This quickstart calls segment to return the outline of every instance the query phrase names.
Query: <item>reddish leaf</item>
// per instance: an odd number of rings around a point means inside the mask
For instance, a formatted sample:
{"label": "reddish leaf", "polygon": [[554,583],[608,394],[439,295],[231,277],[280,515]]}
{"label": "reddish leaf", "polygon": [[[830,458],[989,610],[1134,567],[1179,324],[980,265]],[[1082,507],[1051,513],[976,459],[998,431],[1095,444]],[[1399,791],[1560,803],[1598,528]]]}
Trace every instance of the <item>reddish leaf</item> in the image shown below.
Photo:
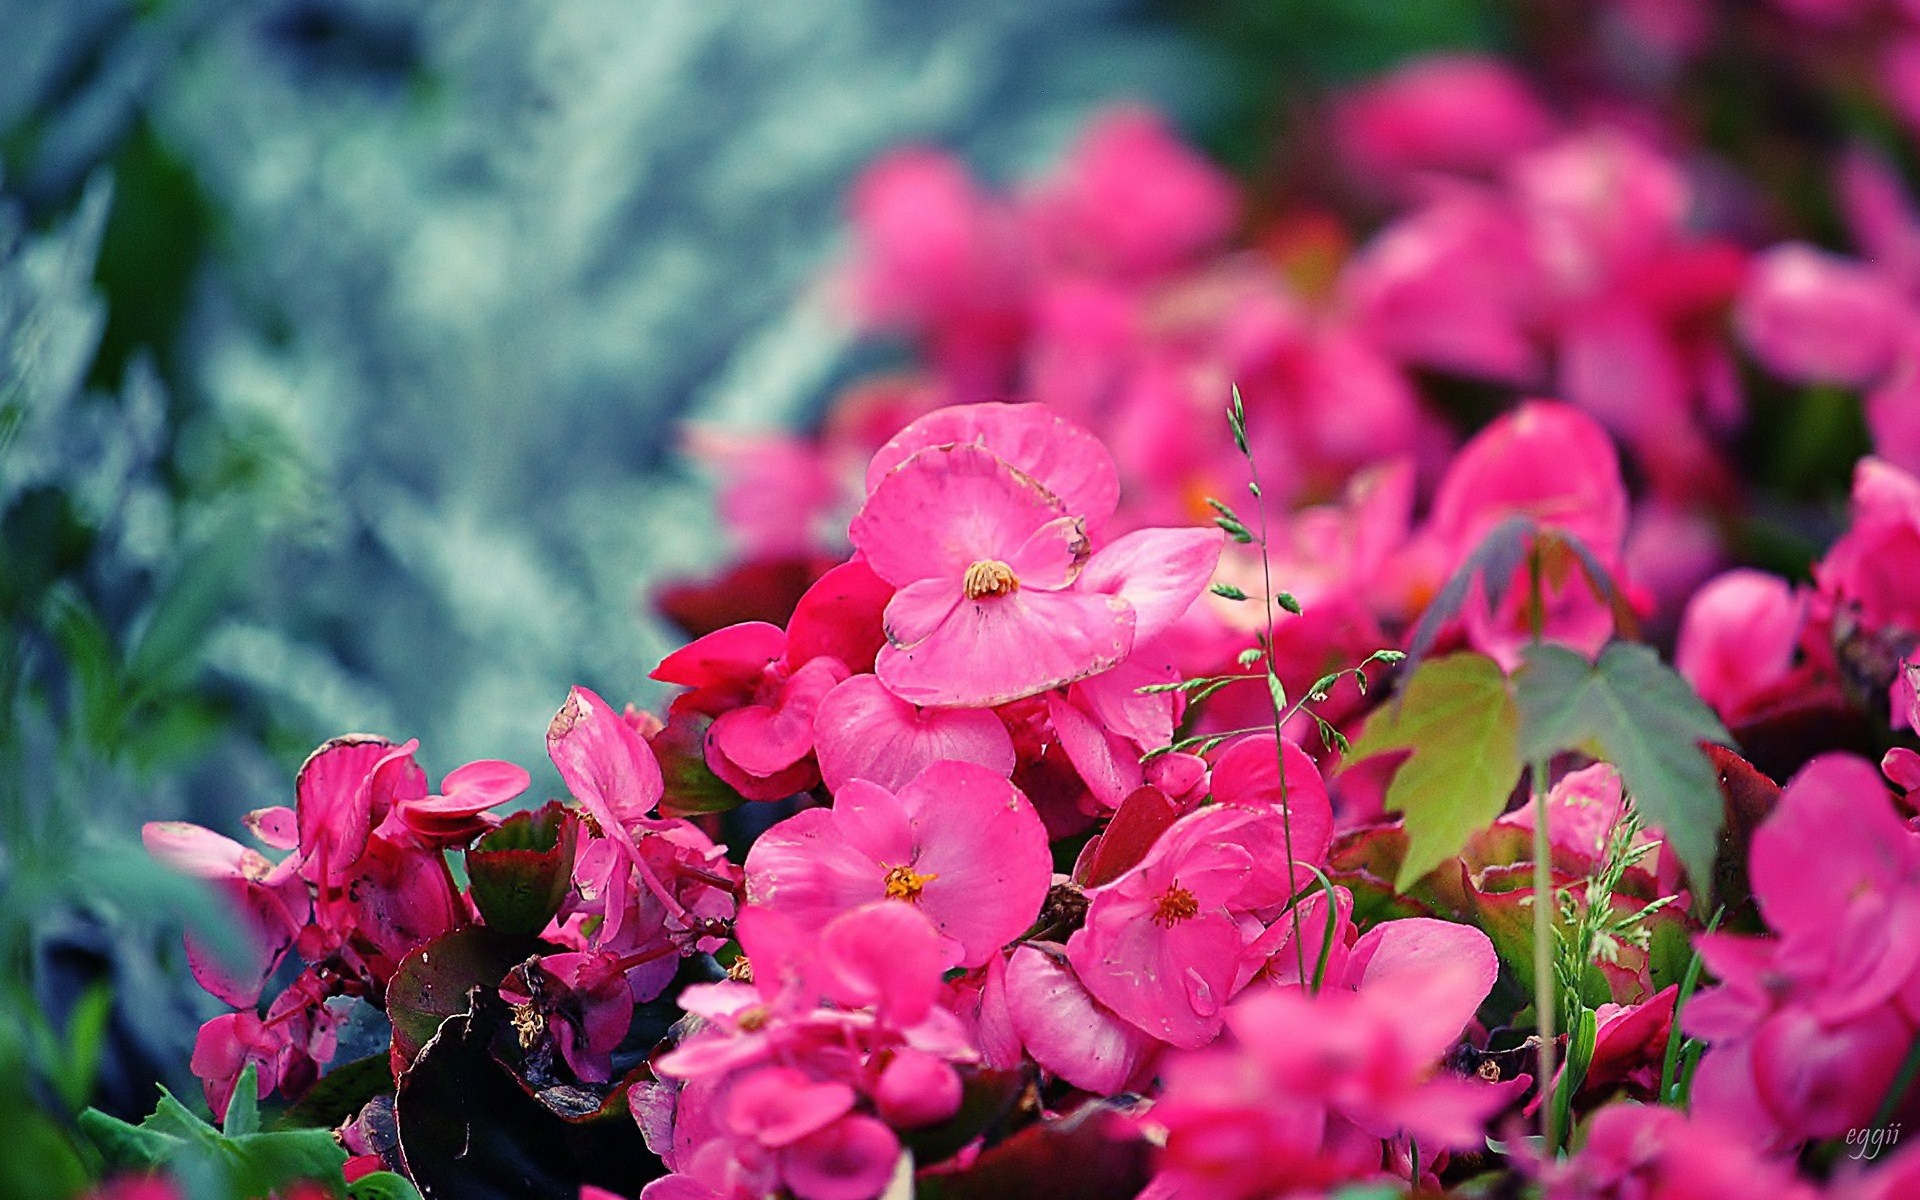
{"label": "reddish leaf", "polygon": [[1079,880],[1085,887],[1096,887],[1112,881],[1142,860],[1160,836],[1180,815],[1179,807],[1155,787],[1145,786],[1134,791],[1124,799],[1087,860],[1085,877]]}

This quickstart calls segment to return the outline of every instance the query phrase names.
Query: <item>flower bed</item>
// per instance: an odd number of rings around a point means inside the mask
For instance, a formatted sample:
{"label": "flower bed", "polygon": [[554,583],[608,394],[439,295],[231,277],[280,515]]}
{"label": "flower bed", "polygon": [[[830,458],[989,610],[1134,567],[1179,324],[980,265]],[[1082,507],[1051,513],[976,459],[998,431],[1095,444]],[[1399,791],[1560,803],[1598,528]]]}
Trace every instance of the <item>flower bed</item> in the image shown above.
{"label": "flower bed", "polygon": [[[721,510],[742,554],[724,578],[671,588],[661,604],[696,637],[653,672],[679,691],[661,715],[572,690],[546,739],[568,797],[500,816],[531,782],[518,765],[476,761],[433,782],[410,743],[347,736],[315,751],[288,806],[249,815],[258,850],[192,825],[149,825],[149,850],[228,893],[254,935],[251,957],[189,944],[196,978],[235,1009],[202,1028],[192,1063],[223,1132],[166,1107],[143,1127],[90,1123],[111,1162],[218,1174],[247,1195],[338,1172],[356,1195],[742,1197],[1144,1196],[1204,1200],[1317,1195],[1892,1198],[1920,1192],[1920,1161],[1896,1143],[1920,1096],[1919,761],[1920,455],[1903,250],[1920,234],[1889,168],[1861,153],[1843,163],[1841,198],[1876,261],[1856,264],[1797,244],[1756,249],[1696,224],[1691,180],[1656,142],[1621,125],[1564,123],[1493,62],[1426,63],[1348,98],[1338,127],[1400,214],[1350,254],[1339,224],[1295,210],[1238,244],[1239,191],[1142,111],[1100,121],[1054,176],[1017,197],[991,194],[945,156],[908,150],[877,164],[853,194],[859,245],[846,289],[867,322],[908,335],[927,366],[850,388],[814,435],[692,434],[691,448],[724,473]],[[1864,389],[1867,433],[1844,523],[1801,582],[1731,563],[1746,505],[1743,352],[1781,378]],[[1437,375],[1499,399],[1467,435]],[[342,1064],[338,1040],[384,1015],[389,1049]]]}

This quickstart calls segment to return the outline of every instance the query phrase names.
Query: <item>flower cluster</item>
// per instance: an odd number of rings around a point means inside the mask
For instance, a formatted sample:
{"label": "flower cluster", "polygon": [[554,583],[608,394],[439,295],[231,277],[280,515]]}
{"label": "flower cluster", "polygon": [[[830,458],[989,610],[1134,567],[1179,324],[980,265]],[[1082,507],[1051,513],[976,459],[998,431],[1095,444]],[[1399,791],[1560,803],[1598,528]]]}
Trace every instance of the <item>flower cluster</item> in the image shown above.
{"label": "flower cluster", "polygon": [[[403,1168],[431,1195],[524,1184],[670,1200],[869,1200],[916,1180],[969,1193],[1071,1170],[1119,1195],[1221,1200],[1324,1194],[1350,1182],[1443,1191],[1491,1168],[1565,1198],[1892,1197],[1920,1160],[1830,1171],[1831,1140],[1907,1113],[1920,1016],[1920,698],[1920,490],[1911,259],[1920,234],[1889,168],[1859,153],[1840,164],[1840,188],[1870,267],[1795,244],[1762,246],[1714,204],[1694,147],[1622,112],[1559,113],[1497,60],[1457,55],[1418,62],[1335,99],[1336,168],[1382,219],[1364,240],[1319,208],[1262,209],[1143,110],[1110,113],[1046,180],[1002,196],[937,151],[904,149],[875,165],[853,191],[857,254],[842,282],[860,320],[915,344],[924,367],[850,388],[812,435],[692,432],[689,447],[722,473],[721,510],[744,555],[718,584],[676,588],[664,604],[693,636],[652,673],[677,691],[658,717],[574,689],[550,725],[547,749],[571,799],[501,818],[530,780],[507,763],[469,763],[431,793],[412,746],[356,737],[323,746],[300,775],[296,804],[248,819],[270,856],[185,825],[150,828],[154,852],[230,891],[264,954],[243,964],[193,944],[194,972],[237,1011],[207,1024],[193,1065],[222,1111],[247,1065],[290,1100],[311,1089],[355,1003],[386,1010],[392,1074],[340,1129],[359,1169]],[[1865,390],[1851,511],[1807,557],[1804,580],[1743,565],[1745,423],[1789,383]],[[1669,639],[1677,672],[1639,640]]]}

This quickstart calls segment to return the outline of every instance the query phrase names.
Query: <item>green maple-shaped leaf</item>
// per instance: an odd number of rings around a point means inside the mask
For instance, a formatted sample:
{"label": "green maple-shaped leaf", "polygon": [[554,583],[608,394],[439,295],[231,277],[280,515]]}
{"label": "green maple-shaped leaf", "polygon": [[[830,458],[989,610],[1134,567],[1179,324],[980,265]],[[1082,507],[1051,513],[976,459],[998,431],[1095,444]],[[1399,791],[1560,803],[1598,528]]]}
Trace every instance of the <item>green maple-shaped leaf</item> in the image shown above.
{"label": "green maple-shaped leaf", "polygon": [[1413,750],[1413,754],[1396,772],[1385,796],[1386,808],[1404,813],[1409,846],[1395,885],[1401,891],[1463,848],[1469,836],[1491,823],[1502,811],[1520,775],[1520,709],[1499,664],[1482,654],[1463,652],[1424,662],[1404,683],[1396,700],[1373,713],[1351,752],[1355,760],[1388,751]]}
{"label": "green maple-shaped leaf", "polygon": [[163,1170],[215,1184],[215,1192],[241,1200],[258,1200],[301,1180],[319,1181],[331,1195],[342,1187],[341,1170],[347,1156],[326,1129],[259,1132],[256,1071],[251,1064],[242,1073],[226,1116],[224,1133],[196,1115],[163,1088],[158,1108],[137,1126],[90,1108],[80,1114],[77,1123],[110,1168],[145,1172]]}
{"label": "green maple-shaped leaf", "polygon": [[1724,813],[1715,767],[1700,747],[1701,742],[1731,742],[1730,734],[1685,681],[1644,645],[1615,641],[1594,664],[1564,647],[1548,644],[1530,646],[1515,682],[1521,721],[1521,752],[1529,761],[1544,760],[1562,751],[1582,751],[1615,765],[1626,789],[1650,824],[1658,826],[1685,866],[1697,892],[1711,886],[1716,839]]}

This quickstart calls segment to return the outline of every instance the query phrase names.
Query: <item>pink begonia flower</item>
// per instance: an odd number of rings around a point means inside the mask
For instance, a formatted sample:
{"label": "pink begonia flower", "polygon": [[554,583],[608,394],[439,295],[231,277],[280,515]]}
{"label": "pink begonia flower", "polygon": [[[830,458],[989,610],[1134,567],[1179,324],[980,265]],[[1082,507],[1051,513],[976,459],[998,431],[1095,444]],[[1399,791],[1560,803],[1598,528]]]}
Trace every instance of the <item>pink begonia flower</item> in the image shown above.
{"label": "pink begonia flower", "polygon": [[1873,766],[1849,754],[1827,754],[1813,760],[1790,781],[1773,813],[1754,834],[1749,869],[1758,909],[1777,938],[1757,939],[1722,933],[1701,938],[1697,944],[1708,969],[1721,983],[1696,995],[1682,1015],[1686,1031],[1709,1042],[1693,1086],[1693,1109],[1742,1129],[1756,1145],[1785,1149],[1805,1139],[1833,1136],[1865,1123],[1889,1085],[1916,1031],[1910,1001],[1920,977],[1920,837],[1899,818]]}
{"label": "pink begonia flower", "polygon": [[245,916],[248,939],[241,962],[234,962],[202,945],[190,932],[186,937],[188,965],[196,981],[211,994],[236,1007],[249,1007],[258,1001],[265,983],[308,920],[312,902],[305,882],[296,874],[297,858],[289,857],[276,865],[257,852],[207,829],[181,822],[150,822],[142,828],[142,841],[149,855],[172,869],[216,885]]}
{"label": "pink begonia flower", "polygon": [[1542,358],[1529,332],[1528,310],[1537,304],[1537,274],[1523,228],[1507,206],[1488,196],[1450,195],[1385,227],[1358,252],[1340,278],[1341,301],[1374,343],[1403,362],[1518,385],[1537,384],[1542,377]]}
{"label": "pink begonia flower", "polygon": [[[1564,856],[1572,864],[1598,869],[1605,859],[1609,839],[1622,814],[1624,801],[1623,785],[1616,767],[1606,763],[1596,763],[1567,773],[1552,785],[1547,798],[1550,842],[1557,861]],[[1525,805],[1496,819],[1497,826],[1533,831],[1535,820],[1533,805]],[[1635,842],[1659,839],[1643,833]]]}
{"label": "pink begonia flower", "polygon": [[1853,483],[1851,527],[1814,567],[1814,578],[1822,593],[1852,611],[1869,631],[1894,630],[1910,635],[1920,631],[1920,479],[1880,459],[1868,457],[1856,464]]}
{"label": "pink begonia flower", "polygon": [[1721,574],[1701,588],[1688,603],[1680,628],[1674,666],[1725,721],[1736,722],[1756,709],[1759,701],[1771,698],[1778,685],[1791,674],[1807,615],[1807,597],[1781,578],[1750,569],[1738,569]]}
{"label": "pink begonia flower", "polygon": [[[679,1046],[656,1060],[662,1078],[683,1081],[676,1091],[647,1084],[633,1090],[634,1109],[644,1131],[658,1126],[660,1105],[671,1104],[671,1146],[648,1134],[679,1181],[668,1188],[650,1184],[645,1195],[670,1197],[767,1195],[784,1190],[804,1200],[873,1200],[894,1176],[901,1153],[895,1130],[945,1121],[961,1103],[961,1084],[952,1064],[977,1060],[956,1016],[942,1005],[944,950],[934,928],[914,906],[883,900],[841,914],[816,931],[759,906],[746,908],[737,927],[753,981],[690,986],[681,996],[681,1005],[704,1020]],[[861,1111],[870,1102],[879,1119]]]}
{"label": "pink begonia flower", "polygon": [[1622,555],[1627,576],[1653,596],[1656,614],[1663,627],[1670,628],[1694,593],[1726,565],[1728,557],[1717,525],[1709,512],[1655,497],[1635,505]]}
{"label": "pink begonia flower", "polygon": [[[1565,404],[1530,400],[1485,428],[1460,451],[1440,483],[1425,535],[1453,566],[1464,560],[1496,525],[1515,514],[1530,517],[1544,529],[1577,536],[1605,568],[1618,574],[1629,503],[1612,440],[1591,417]],[[1483,581],[1477,579],[1464,612],[1470,643],[1511,670],[1532,635],[1528,613],[1530,599],[1524,564],[1516,572],[1497,611],[1487,603]],[[1543,585],[1543,635],[1592,655],[1613,632],[1613,616],[1575,566],[1557,586],[1550,580]]]}
{"label": "pink begonia flower", "polygon": [[[1241,916],[1255,921],[1286,901],[1291,892],[1280,808],[1264,803],[1218,803],[1175,821],[1140,863],[1113,882],[1089,891],[1091,901],[1084,925],[1067,941],[1067,954],[1077,977],[1102,1005],[1157,1039],[1182,1047],[1200,1046],[1216,1035],[1239,974],[1244,942]],[[1311,784],[1289,797],[1303,814],[1314,800]],[[1318,782],[1302,755],[1300,770]],[[1330,829],[1330,813],[1321,828]]]}
{"label": "pink begonia flower", "polygon": [[1572,1157],[1550,1165],[1544,1170],[1545,1200],[1746,1200],[1763,1196],[1773,1200],[1816,1200],[1817,1189],[1796,1179],[1790,1164],[1757,1156],[1737,1131],[1699,1113],[1692,1116],[1675,1108],[1622,1102],[1606,1106],[1591,1117],[1584,1142]]}
{"label": "pink begonia flower", "polygon": [[814,741],[821,777],[830,791],[837,792],[853,779],[862,779],[897,791],[927,767],[940,760],[966,761],[1010,777],[1017,761],[1013,741],[1004,724],[991,710],[922,708],[897,698],[872,674],[860,674],[842,681],[824,698],[815,714]]}
{"label": "pink begonia flower", "polygon": [[1854,386],[1870,383],[1891,367],[1906,316],[1904,299],[1878,274],[1856,263],[1796,242],[1763,252],[1739,301],[1736,316],[1739,331],[1770,371],[1798,380]]}
{"label": "pink begonia flower", "polygon": [[602,1084],[612,1077],[612,1053],[629,1030],[636,997],[626,978],[629,964],[610,953],[587,951],[543,955],[515,969],[498,990],[502,1000],[517,1007],[530,1007],[553,1033],[564,1061],[579,1079]]}
{"label": "pink begonia flower", "polygon": [[1344,153],[1363,184],[1401,192],[1427,172],[1490,174],[1504,167],[1514,156],[1540,145],[1552,132],[1553,120],[1537,95],[1514,69],[1498,58],[1468,53],[1442,53],[1418,58],[1351,91],[1340,101],[1334,124]]}
{"label": "pink begonia flower", "polygon": [[942,446],[965,445],[981,447],[1058,500],[1066,510],[1096,527],[1114,512],[1120,497],[1120,479],[1110,451],[1094,435],[1040,403],[992,403],[947,406],[913,421],[875,452],[867,467],[866,490],[870,497],[900,466],[923,450]]}
{"label": "pink begonia flower", "polygon": [[189,1067],[201,1079],[210,1110],[224,1116],[242,1072],[250,1064],[256,1067],[259,1091],[262,1098],[277,1091],[296,1100],[319,1078],[321,1066],[333,1058],[342,1014],[327,998],[326,987],[311,970],[303,974],[269,1006],[264,1020],[249,1008],[210,1019],[198,1031]]}
{"label": "pink begonia flower", "polygon": [[1179,267],[1221,241],[1231,232],[1238,217],[1239,189],[1219,168],[1181,142],[1157,115],[1143,108],[1118,108],[1107,112],[1090,125],[1057,174],[1028,199],[1026,218],[1048,255],[1082,268],[1128,276],[1152,275]]}
{"label": "pink begonia flower", "polygon": [[1125,1089],[1153,1059],[1159,1043],[1135,1025],[1102,1006],[1080,982],[1059,948],[1028,943],[1016,949],[1005,967],[1005,999],[1019,1042],[1040,1066],[1080,1089],[1109,1096]]}
{"label": "pink begonia flower", "polygon": [[[1906,728],[1920,734],[1920,657],[1902,660],[1890,693],[1891,723],[1895,729]],[[1886,777],[1905,794],[1909,808],[1920,793],[1920,752],[1904,746],[1889,749],[1882,759],[1881,768]]]}
{"label": "pink begonia flower", "polygon": [[1044,827],[1025,797],[1000,773],[973,763],[943,760],[925,768],[896,793],[869,781],[853,779],[838,791],[832,809],[808,809],[771,828],[752,845],[746,866],[749,901],[815,926],[848,909],[885,898],[910,903],[929,919],[949,945],[955,964],[977,966],[1032,924],[1045,898],[1053,870]]}
{"label": "pink begonia flower", "polygon": [[1059,499],[988,451],[976,445],[958,444],[921,450],[887,476],[855,517],[850,534],[877,574],[899,588],[885,612],[889,645],[880,652],[875,669],[890,690],[909,702],[950,707],[989,707],[1038,693],[1112,667],[1125,658],[1133,643],[1135,615],[1119,598],[1071,588],[1090,552],[1083,518],[1068,512]]}
{"label": "pink begonia flower", "polygon": [[600,697],[586,688],[576,686],[550,723],[547,735],[548,753],[571,794],[581,802],[601,834],[632,850],[637,836],[652,826],[652,813],[665,791],[657,760],[643,738]]}
{"label": "pink begonia flower", "polygon": [[870,166],[853,188],[851,206],[858,247],[851,280],[855,306],[868,324],[905,329],[928,337],[930,355],[966,398],[982,397],[1001,387],[1024,330],[1028,268],[1013,215],[1003,204],[982,194],[961,163],[943,152],[911,147],[891,153]]}
{"label": "pink begonia flower", "polygon": [[446,775],[439,793],[416,798],[400,798],[376,832],[394,842],[410,841],[420,848],[432,851],[466,846],[498,821],[488,811],[525,793],[531,781],[528,772],[514,764],[496,760],[476,760]]}
{"label": "pink begonia flower", "polygon": [[1161,1069],[1166,1091],[1145,1120],[1166,1130],[1165,1151],[1152,1194],[1194,1200],[1245,1200],[1379,1175],[1383,1138],[1413,1136],[1428,1150],[1478,1145],[1487,1116],[1509,1101],[1511,1089],[1435,1072],[1436,1064],[1458,1038],[1497,975],[1497,960],[1483,933],[1437,921],[1399,934],[1386,932],[1409,921],[1389,921],[1378,928],[1350,973],[1359,987],[1333,986],[1314,997],[1294,986],[1257,988],[1230,1008],[1226,1019],[1233,1038],[1212,1047],[1172,1056]]}
{"label": "pink begonia flower", "polygon": [[716,499],[716,510],[744,558],[804,557],[822,545],[824,532],[844,494],[816,440],[789,433],[773,432],[747,433],[690,423],[684,432],[687,454],[711,469],[722,479]]}

